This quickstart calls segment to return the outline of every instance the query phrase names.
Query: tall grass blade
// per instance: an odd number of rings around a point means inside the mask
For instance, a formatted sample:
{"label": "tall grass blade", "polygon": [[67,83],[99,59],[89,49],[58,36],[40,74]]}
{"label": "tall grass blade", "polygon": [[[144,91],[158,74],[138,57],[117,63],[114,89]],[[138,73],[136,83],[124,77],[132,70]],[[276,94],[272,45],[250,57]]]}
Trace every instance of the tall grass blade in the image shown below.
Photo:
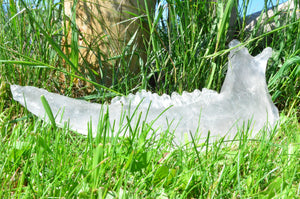
{"label": "tall grass blade", "polygon": [[[226,35],[226,30],[228,29],[229,25],[229,21],[232,10],[233,7],[236,1],[237,0],[230,0],[228,1],[218,1],[218,5],[217,12],[219,20],[218,27],[217,39],[216,44],[215,51],[216,53],[219,49],[219,45],[220,47],[221,40],[225,41]],[[225,10],[223,12],[223,10],[225,6]],[[225,3],[226,2],[226,6],[224,5]]]}
{"label": "tall grass blade", "polygon": [[44,96],[42,94],[41,99],[42,103],[44,107],[45,111],[48,116],[51,123],[55,131],[57,128],[54,116],[53,115],[53,114],[48,102]]}

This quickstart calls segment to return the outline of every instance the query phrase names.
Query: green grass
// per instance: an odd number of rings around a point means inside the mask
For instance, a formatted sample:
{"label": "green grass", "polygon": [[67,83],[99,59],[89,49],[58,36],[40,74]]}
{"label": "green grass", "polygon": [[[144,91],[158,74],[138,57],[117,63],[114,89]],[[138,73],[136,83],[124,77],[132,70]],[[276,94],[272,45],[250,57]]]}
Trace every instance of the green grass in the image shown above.
{"label": "green grass", "polygon": [[[215,17],[212,9],[206,9],[204,1],[197,2],[169,0],[169,21],[162,21],[162,9],[159,8],[157,17],[148,17],[150,39],[147,49],[147,61],[141,65],[141,73],[132,78],[127,78],[126,59],[122,61],[121,73],[116,73],[116,80],[109,89],[94,81],[93,73],[83,74],[76,67],[78,52],[73,42],[74,51],[68,56],[61,51],[61,40],[64,36],[62,23],[65,19],[61,3],[54,4],[50,1],[43,0],[36,6],[31,6],[30,2],[16,1],[1,1],[0,16],[0,135],[1,142],[0,153],[0,198],[40,198],[44,197],[87,198],[264,198],[296,198],[300,196],[300,141],[299,114],[300,40],[299,36],[300,24],[294,14],[283,21],[273,17],[277,29],[268,33],[258,31],[262,24],[258,23],[253,32],[238,31],[234,37],[246,44],[251,54],[259,54],[264,47],[271,46],[274,51],[272,58],[268,61],[267,74],[268,86],[273,100],[281,112],[278,131],[269,132],[264,131],[255,139],[247,139],[247,131],[240,132],[233,141],[219,140],[211,143],[207,140],[202,144],[185,142],[181,147],[172,143],[170,132],[164,132],[160,139],[143,139],[145,133],[149,133],[146,127],[142,130],[132,127],[132,136],[125,138],[115,135],[111,136],[105,114],[99,127],[102,133],[94,139],[69,132],[67,127],[59,128],[42,122],[13,100],[9,88],[9,84],[32,85],[70,96],[82,96],[80,91],[74,93],[73,77],[95,84],[96,91],[85,97],[100,102],[109,99],[113,96],[147,89],[161,94],[166,93],[189,91],[206,87],[219,91],[225,76],[228,51],[226,35],[228,29],[229,15],[228,10],[235,2],[230,0],[228,4],[219,3]],[[65,74],[68,80],[62,85],[58,78],[60,74]],[[122,55],[135,53],[132,48],[127,48]],[[155,75],[156,87],[148,84]],[[71,67],[71,72],[65,69],[65,64]]]}

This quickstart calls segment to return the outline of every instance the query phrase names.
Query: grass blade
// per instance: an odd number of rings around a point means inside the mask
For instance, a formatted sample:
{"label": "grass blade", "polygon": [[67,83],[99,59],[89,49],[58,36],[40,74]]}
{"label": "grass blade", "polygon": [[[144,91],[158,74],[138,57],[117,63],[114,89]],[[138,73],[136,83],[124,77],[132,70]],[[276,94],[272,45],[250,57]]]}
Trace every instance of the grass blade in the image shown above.
{"label": "grass blade", "polygon": [[46,114],[47,114],[50,121],[55,131],[57,128],[54,116],[53,115],[52,111],[47,100],[46,100],[45,96],[42,95],[41,98],[42,103],[44,107]]}

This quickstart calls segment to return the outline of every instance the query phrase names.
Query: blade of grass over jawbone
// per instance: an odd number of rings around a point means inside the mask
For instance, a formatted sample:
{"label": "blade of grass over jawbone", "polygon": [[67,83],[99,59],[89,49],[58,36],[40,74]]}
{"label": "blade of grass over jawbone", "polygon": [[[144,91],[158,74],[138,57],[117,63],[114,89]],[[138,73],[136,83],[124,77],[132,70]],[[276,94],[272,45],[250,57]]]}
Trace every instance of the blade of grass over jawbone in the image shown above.
{"label": "blade of grass over jawbone", "polygon": [[58,129],[57,128],[54,116],[53,115],[52,111],[47,100],[46,99],[44,95],[42,95],[41,98],[42,103],[44,107],[46,114],[47,114],[50,121],[53,126],[54,130]]}

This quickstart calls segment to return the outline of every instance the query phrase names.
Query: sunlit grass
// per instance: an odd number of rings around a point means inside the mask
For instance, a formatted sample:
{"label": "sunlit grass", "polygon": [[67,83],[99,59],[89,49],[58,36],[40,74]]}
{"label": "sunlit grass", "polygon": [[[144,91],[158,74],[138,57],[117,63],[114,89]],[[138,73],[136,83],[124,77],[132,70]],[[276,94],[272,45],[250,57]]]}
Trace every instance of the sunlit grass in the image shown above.
{"label": "sunlit grass", "polygon": [[[92,139],[70,133],[66,128],[54,130],[51,126],[33,118],[11,123],[5,122],[4,129],[11,129],[10,133],[2,136],[0,181],[2,185],[1,197],[15,196],[42,197],[62,196],[67,197],[93,197],[105,195],[135,197],[156,197],[160,195],[190,197],[252,197],[295,196],[299,194],[299,143],[300,135],[296,132],[299,128],[295,116],[288,118],[282,116],[282,122],[280,132],[273,132],[269,137],[264,134],[254,140],[248,139],[241,134],[237,136],[233,142],[225,142],[221,140],[211,143],[207,141],[200,145],[195,145],[191,143],[175,147],[171,145],[170,135],[157,140],[144,140],[138,139],[141,132],[136,132],[135,138],[109,137],[108,129],[103,129],[102,137]],[[10,118],[0,116],[3,121],[10,121]]]}

